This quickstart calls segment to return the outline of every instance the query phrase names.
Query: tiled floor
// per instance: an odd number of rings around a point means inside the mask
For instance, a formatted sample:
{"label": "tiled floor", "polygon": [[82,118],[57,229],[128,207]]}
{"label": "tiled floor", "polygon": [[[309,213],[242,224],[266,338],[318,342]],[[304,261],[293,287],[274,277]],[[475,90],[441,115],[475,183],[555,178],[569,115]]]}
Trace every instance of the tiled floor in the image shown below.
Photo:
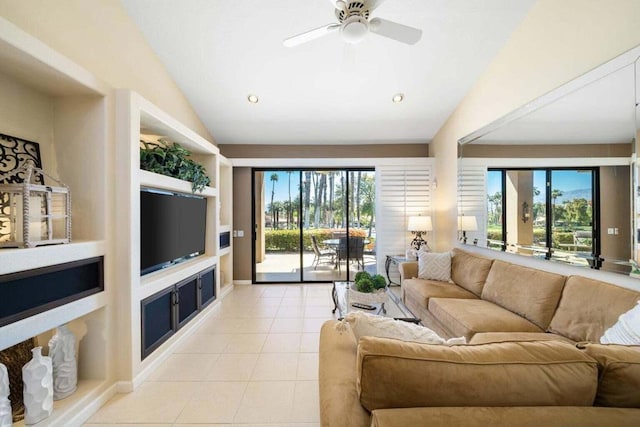
{"label": "tiled floor", "polygon": [[201,427],[214,426],[275,427],[319,427],[318,378],[318,346],[320,325],[332,317],[331,285],[318,285],[263,285],[239,286],[218,304],[203,325],[190,337],[133,393],[117,395],[94,415],[85,426],[90,427],[133,426],[158,427],[179,427],[197,424]]}

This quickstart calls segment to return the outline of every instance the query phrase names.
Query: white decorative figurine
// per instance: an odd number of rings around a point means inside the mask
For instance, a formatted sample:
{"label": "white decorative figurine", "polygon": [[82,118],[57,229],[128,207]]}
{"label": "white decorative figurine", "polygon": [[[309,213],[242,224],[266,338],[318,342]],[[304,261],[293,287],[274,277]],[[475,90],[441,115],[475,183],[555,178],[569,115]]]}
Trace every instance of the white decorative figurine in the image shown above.
{"label": "white decorative figurine", "polygon": [[6,366],[0,363],[0,427],[8,427],[12,426],[12,411],[8,397],[10,392],[8,372]]}
{"label": "white decorative figurine", "polygon": [[36,424],[51,415],[53,408],[53,392],[52,361],[50,357],[42,356],[42,347],[39,346],[32,349],[33,359],[23,366],[22,370],[24,387],[23,390],[23,395],[25,410],[25,416],[24,421],[26,425]]}
{"label": "white decorative figurine", "polygon": [[49,342],[49,356],[52,360],[53,372],[53,400],[60,400],[72,394],[77,389],[77,366],[75,352],[75,348],[76,338],[66,325],[62,325],[57,328],[56,333]]}

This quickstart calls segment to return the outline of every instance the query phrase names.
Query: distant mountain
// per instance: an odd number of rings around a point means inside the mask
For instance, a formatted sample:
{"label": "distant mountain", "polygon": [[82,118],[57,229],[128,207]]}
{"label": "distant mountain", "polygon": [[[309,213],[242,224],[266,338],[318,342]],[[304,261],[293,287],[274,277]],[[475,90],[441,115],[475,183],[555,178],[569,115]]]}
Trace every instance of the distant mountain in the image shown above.
{"label": "distant mountain", "polygon": [[[558,197],[556,200],[556,204],[562,204],[563,202],[581,198],[588,200],[586,201],[591,201],[592,193],[591,189],[577,189],[574,190],[563,192],[562,196]],[[545,199],[543,194],[535,197],[534,200],[536,202],[544,203]]]}

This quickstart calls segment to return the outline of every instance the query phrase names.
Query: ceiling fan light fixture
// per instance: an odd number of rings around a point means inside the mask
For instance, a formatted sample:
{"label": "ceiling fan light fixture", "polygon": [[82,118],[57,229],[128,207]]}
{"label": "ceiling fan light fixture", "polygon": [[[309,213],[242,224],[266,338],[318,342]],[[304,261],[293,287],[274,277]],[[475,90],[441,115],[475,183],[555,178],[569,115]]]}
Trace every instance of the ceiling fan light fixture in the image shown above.
{"label": "ceiling fan light fixture", "polygon": [[356,44],[360,42],[365,38],[369,31],[368,21],[360,16],[351,16],[344,21],[341,28],[341,34],[344,41],[352,44]]}
{"label": "ceiling fan light fixture", "polygon": [[257,95],[253,94],[249,94],[247,97],[248,102],[254,104],[258,103],[259,101],[259,99]]}
{"label": "ceiling fan light fixture", "polygon": [[400,93],[396,93],[392,98],[392,102],[395,103],[401,103],[404,99],[404,94]]}

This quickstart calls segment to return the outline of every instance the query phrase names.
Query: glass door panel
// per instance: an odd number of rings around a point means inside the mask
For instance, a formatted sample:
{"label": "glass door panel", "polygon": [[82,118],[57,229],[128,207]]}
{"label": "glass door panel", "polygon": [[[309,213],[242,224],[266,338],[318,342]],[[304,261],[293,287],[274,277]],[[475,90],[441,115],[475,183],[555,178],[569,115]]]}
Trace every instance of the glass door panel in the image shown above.
{"label": "glass door panel", "polygon": [[552,170],[550,178],[552,223],[551,227],[554,252],[553,256],[568,263],[575,264],[588,265],[592,262],[595,251],[595,240],[593,236],[594,211],[593,204],[593,170]]}
{"label": "glass door panel", "polygon": [[254,245],[255,257],[255,282],[301,282],[300,229],[299,225],[300,219],[300,202],[299,191],[301,175],[299,171],[286,170],[278,171],[254,171],[254,200],[255,208],[254,212],[256,225]]}

